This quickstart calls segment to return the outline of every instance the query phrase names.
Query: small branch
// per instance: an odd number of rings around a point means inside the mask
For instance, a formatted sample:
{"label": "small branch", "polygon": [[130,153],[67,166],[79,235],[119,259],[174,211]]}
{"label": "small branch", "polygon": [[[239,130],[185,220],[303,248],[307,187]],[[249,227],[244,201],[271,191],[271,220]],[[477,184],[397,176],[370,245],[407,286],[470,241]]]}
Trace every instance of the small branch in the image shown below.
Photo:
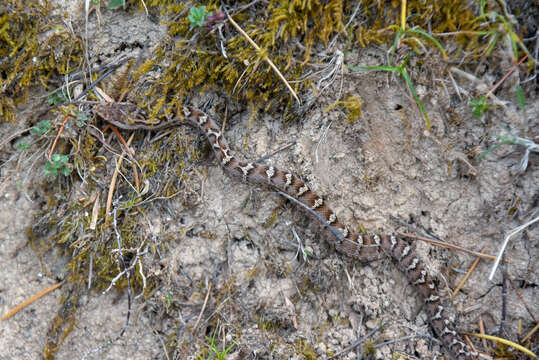
{"label": "small branch", "polygon": [[518,67],[518,66],[522,64],[523,61],[527,59],[528,55],[526,54],[523,58],[506,73],[494,86],[485,96],[486,97],[490,97],[495,90],[506,80],[508,76],[514,72]]}
{"label": "small branch", "polygon": [[295,140],[275,150],[270,153],[263,156],[254,162],[255,163],[260,163],[267,159],[272,157],[276,154],[296,144]]}
{"label": "small branch", "polygon": [[468,279],[473,271],[475,269],[479,262],[481,258],[479,257],[477,257],[474,261],[465,275],[459,283],[453,292],[453,295],[452,293],[451,297],[453,300],[457,294]]}
{"label": "small branch", "polygon": [[3,321],[8,319],[10,318],[25,307],[34,302],[45,295],[59,287],[65,282],[63,281],[60,282],[56,284],[55,284],[35,295],[34,295],[16,307],[10,311],[5,315],[2,318]]}
{"label": "small branch", "polygon": [[345,239],[341,232],[336,229],[329,224],[324,218],[315,211],[309,207],[305,204],[293,197],[279,190],[276,190],[277,193],[291,201],[296,203],[305,209],[319,220],[337,239],[342,242],[343,241],[350,241],[352,240]]}
{"label": "small branch", "polygon": [[343,354],[352,350],[359,345],[364,342],[378,331],[385,325],[385,321],[383,321],[363,337],[355,341],[349,346],[334,355],[327,359],[333,359]]}

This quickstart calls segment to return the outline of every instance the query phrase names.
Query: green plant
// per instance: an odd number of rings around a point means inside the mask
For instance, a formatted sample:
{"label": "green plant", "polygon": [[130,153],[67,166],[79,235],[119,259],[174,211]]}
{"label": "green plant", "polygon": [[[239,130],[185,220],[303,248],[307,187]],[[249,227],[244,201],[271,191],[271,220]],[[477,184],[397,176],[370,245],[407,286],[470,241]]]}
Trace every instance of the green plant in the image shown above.
{"label": "green plant", "polygon": [[51,175],[55,178],[59,173],[65,176],[69,175],[71,170],[67,164],[68,160],[68,156],[66,155],[53,154],[51,160],[46,162],[44,171],[46,175]]}
{"label": "green plant", "polygon": [[35,126],[31,128],[31,133],[34,135],[42,136],[46,133],[51,129],[52,125],[49,120],[40,120]]}
{"label": "green plant", "polygon": [[61,104],[68,102],[68,100],[67,96],[62,92],[60,90],[49,95],[48,99],[49,105],[53,106]]}
{"label": "green plant", "polygon": [[[210,350],[210,354],[208,359],[213,359],[213,355],[215,352],[215,356],[216,354],[218,360],[224,360],[228,352],[237,344],[235,341],[228,347],[222,351],[222,352],[217,349],[217,345],[215,343],[215,338],[216,332],[214,332],[211,338],[207,337],[205,338],[211,343],[209,344]],[[223,347],[225,346],[224,344]]]}
{"label": "green plant", "polygon": [[206,6],[201,6],[199,7],[193,7],[190,9],[190,13],[188,17],[188,18],[190,22],[190,28],[198,27],[202,27],[205,23],[207,19],[211,14],[206,12]]}
{"label": "green plant", "polygon": [[22,140],[15,143],[15,148],[18,150],[28,150],[30,148],[30,144],[27,142],[23,140]]}
{"label": "green plant", "polygon": [[489,105],[486,101],[486,96],[484,95],[480,97],[475,99],[470,99],[469,104],[472,108],[472,113],[475,118],[479,118],[484,115],[484,114],[490,107],[490,103]]}
{"label": "green plant", "polygon": [[108,8],[112,10],[118,9],[119,7],[123,7],[124,10],[126,7],[126,1],[124,0],[111,0],[108,5]]}

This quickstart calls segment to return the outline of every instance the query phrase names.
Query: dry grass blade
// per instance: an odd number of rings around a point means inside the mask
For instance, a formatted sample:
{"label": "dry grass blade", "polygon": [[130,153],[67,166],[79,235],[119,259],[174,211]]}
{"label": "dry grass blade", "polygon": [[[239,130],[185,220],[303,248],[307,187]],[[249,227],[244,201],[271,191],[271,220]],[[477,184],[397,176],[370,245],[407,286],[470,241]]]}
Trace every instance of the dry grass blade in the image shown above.
{"label": "dry grass blade", "polygon": [[[110,212],[112,201],[112,197],[114,192],[115,186],[119,172],[120,168],[124,158],[123,153],[122,154],[118,160],[117,165],[113,174],[109,189],[106,206],[106,218],[105,222],[109,224],[110,216],[109,214]],[[127,142],[127,147],[130,145],[134,137],[134,133],[133,133]]]}
{"label": "dry grass blade", "polygon": [[[123,137],[116,127],[112,125],[110,125],[111,130],[112,130],[119,139],[122,144],[124,147],[124,151],[128,154],[134,159],[134,155]],[[140,192],[140,182],[137,169],[137,165],[136,165],[135,161],[133,161],[132,166],[134,179],[137,192]]]}
{"label": "dry grass blade", "polygon": [[537,355],[527,348],[521,345],[506,339],[495,336],[484,334],[468,334],[470,335],[481,339],[485,339],[493,341],[509,346],[526,354],[536,359]]}
{"label": "dry grass blade", "polygon": [[92,216],[91,220],[90,227],[91,230],[95,230],[96,228],[99,212],[100,204],[100,192],[97,192],[95,198],[93,207],[92,212]]}
{"label": "dry grass blade", "polygon": [[539,328],[539,323],[537,323],[535,327],[525,336],[522,340],[523,343],[527,341]]}
{"label": "dry grass blade", "polygon": [[504,242],[497,256],[488,279],[490,280],[491,282],[493,278],[498,265],[499,264],[506,247],[511,237],[512,237],[530,225],[534,223],[539,220],[539,217],[536,217],[536,218],[514,229],[505,237]]}
{"label": "dry grass blade", "polygon": [[212,284],[210,283],[209,282],[207,292],[204,303],[202,307],[196,322],[193,328],[193,332],[195,332],[199,324],[203,314],[208,302],[210,293],[211,293],[211,288]]}
{"label": "dry grass blade", "polygon": [[[263,58],[270,66],[282,81],[299,104],[301,104],[300,100],[288,82],[281,73],[273,62],[264,54]],[[226,16],[227,14],[228,19],[232,24],[247,40],[259,53],[261,49],[249,36],[231,17],[225,10]]]}
{"label": "dry grass blade", "polygon": [[[423,241],[442,247],[450,249],[464,252],[481,258],[494,260],[496,257],[492,255],[482,253],[471,250],[455,245],[440,241],[435,240],[420,236],[412,234],[406,233],[399,233],[398,235],[408,238],[412,238]],[[504,260],[508,263],[510,263],[510,260]]]}

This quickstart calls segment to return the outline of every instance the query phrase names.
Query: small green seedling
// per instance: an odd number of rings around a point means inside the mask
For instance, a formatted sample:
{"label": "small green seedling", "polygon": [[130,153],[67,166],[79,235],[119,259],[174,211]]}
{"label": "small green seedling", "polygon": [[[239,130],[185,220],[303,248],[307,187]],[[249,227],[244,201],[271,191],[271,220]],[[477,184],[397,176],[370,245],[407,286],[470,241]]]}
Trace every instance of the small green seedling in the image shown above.
{"label": "small green seedling", "polygon": [[51,175],[56,178],[60,174],[65,176],[69,175],[71,170],[67,164],[68,160],[68,156],[66,155],[53,154],[51,160],[46,162],[44,171],[46,175]]}
{"label": "small green seedling", "polygon": [[68,98],[67,97],[64,93],[60,91],[57,91],[49,95],[48,99],[49,105],[54,106],[68,102]]}
{"label": "small green seedling", "polygon": [[26,150],[28,150],[30,148],[30,144],[27,142],[23,140],[16,142],[14,146],[15,146],[16,149],[21,151]]}
{"label": "small green seedling", "polygon": [[50,121],[46,120],[40,120],[35,126],[31,128],[31,133],[34,135],[42,136],[48,132],[52,127],[52,125]]}
{"label": "small green seedling", "polygon": [[206,6],[201,6],[199,7],[193,7],[190,9],[190,13],[188,17],[188,18],[190,22],[190,28],[199,27],[203,27],[207,19],[211,14],[211,13],[206,12]]}
{"label": "small green seedling", "polygon": [[484,115],[484,114],[490,107],[490,103],[489,105],[486,101],[486,97],[484,95],[480,97],[469,101],[469,104],[472,108],[472,113],[475,118],[479,118]]}
{"label": "small green seedling", "polygon": [[206,337],[207,341],[209,341],[210,350],[211,352],[208,359],[210,360],[213,359],[214,354],[214,352],[217,357],[218,360],[224,360],[229,351],[238,343],[234,342],[228,347],[221,352],[217,349],[217,345],[215,343],[215,337],[216,333],[214,331],[212,338]]}

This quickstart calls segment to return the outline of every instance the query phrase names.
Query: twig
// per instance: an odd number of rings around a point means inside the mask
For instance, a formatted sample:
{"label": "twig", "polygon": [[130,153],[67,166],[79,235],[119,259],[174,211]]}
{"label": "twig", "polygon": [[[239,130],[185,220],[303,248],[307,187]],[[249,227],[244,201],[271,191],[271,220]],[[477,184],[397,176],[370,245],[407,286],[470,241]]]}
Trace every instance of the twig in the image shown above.
{"label": "twig", "polygon": [[474,261],[465,275],[456,287],[451,296],[452,299],[454,299],[457,294],[468,279],[475,268],[478,264],[481,258],[479,257],[477,257]]}
{"label": "twig", "polygon": [[[301,105],[301,102],[295,92],[287,81],[282,74],[275,65],[268,57],[267,55],[263,54],[263,58],[270,66],[282,81],[299,104]],[[232,18],[224,7],[223,9],[228,19],[232,24],[247,40],[260,54],[262,54],[261,49],[249,36]]]}
{"label": "twig", "polygon": [[328,358],[329,359],[333,359],[353,349],[362,343],[367,339],[373,335],[378,331],[384,326],[385,326],[385,321],[382,321],[381,323],[364,336],[359,339],[355,341],[350,345],[344,349],[340,351],[334,355]]}
{"label": "twig", "polygon": [[110,64],[111,67],[107,70],[94,81],[89,84],[84,91],[81,92],[72,102],[72,103],[77,101],[84,97],[91,90],[101,81],[117,69],[123,64],[133,59],[132,57],[130,57],[123,59],[119,60],[117,64],[111,65]]}
{"label": "twig", "polygon": [[[82,358],[84,360],[90,355],[98,352],[117,341],[123,336],[129,325],[130,318],[132,310],[131,292],[130,283],[130,271],[136,263],[135,261],[126,269],[122,255],[122,249],[121,236],[118,230],[117,225],[117,210],[116,207],[113,211],[113,226],[117,240],[119,256],[118,261],[119,266],[122,271],[111,282],[107,290],[102,293],[107,293],[121,275],[126,274],[127,282],[127,291],[128,307],[127,311],[126,320],[119,334],[115,338],[111,340],[109,339],[99,346],[93,349],[86,352]],[[139,247],[137,250],[137,258],[139,254],[138,252]]]}
{"label": "twig", "polygon": [[292,146],[296,144],[295,140],[275,150],[270,153],[263,156],[254,162],[255,163],[260,163],[265,160],[272,157],[276,154],[282,151],[287,149]]}
{"label": "twig", "polygon": [[[482,253],[471,250],[455,245],[447,243],[442,241],[434,240],[420,236],[412,234],[406,233],[398,233],[398,235],[404,237],[408,238],[412,238],[427,242],[442,247],[454,250],[465,252],[472,255],[482,258],[487,259],[495,259],[495,256]],[[511,263],[507,259],[506,262]]]}
{"label": "twig", "polygon": [[398,342],[405,341],[416,338],[420,338],[433,339],[433,337],[429,335],[423,334],[414,334],[416,335],[411,335],[405,336],[400,338],[387,341],[377,344],[373,346],[374,350],[384,346],[396,343]]}
{"label": "twig", "polygon": [[48,157],[50,161],[51,159],[55,148],[61,134],[62,133],[69,118],[69,116],[66,116],[61,126],[53,143]]}
{"label": "twig", "polygon": [[[479,328],[480,334],[485,334],[485,332],[484,323],[482,318],[480,315],[479,320]],[[482,339],[483,348],[487,349],[488,347],[488,345],[486,339]]]}
{"label": "twig", "polygon": [[539,323],[537,323],[535,327],[522,339],[521,343],[525,343],[538,329],[539,331]]}
{"label": "twig", "polygon": [[8,319],[10,318],[25,307],[42,297],[52,291],[61,286],[65,281],[58,282],[60,283],[55,284],[35,295],[34,295],[10,311],[5,315],[2,318],[3,321]]}
{"label": "twig", "polygon": [[399,219],[399,218],[392,215],[389,215],[390,220],[394,221],[395,222],[401,226],[405,227],[412,231],[416,233],[418,233],[426,238],[436,241],[441,241],[441,239],[433,235],[423,231]]}
{"label": "twig", "polygon": [[524,299],[518,288],[514,286],[513,282],[508,273],[507,275],[508,279],[511,286],[513,290],[514,290],[521,301],[534,321],[534,322],[538,323],[537,319],[532,311],[529,306]]}
{"label": "twig", "polygon": [[510,238],[512,237],[530,225],[538,221],[539,217],[536,217],[536,218],[514,229],[505,237],[504,242],[497,256],[488,279],[490,280],[491,282],[493,278],[498,265],[508,243]]}
{"label": "twig", "polygon": [[277,191],[275,192],[291,201],[296,203],[305,209],[319,220],[340,242],[348,240],[349,242],[350,240],[344,238],[344,237],[341,232],[336,229],[329,224],[324,218],[315,211],[300,201],[293,197],[279,190],[275,190]]}
{"label": "twig", "polygon": [[508,76],[514,72],[523,61],[527,59],[528,55],[527,53],[523,58],[508,71],[494,86],[491,90],[489,90],[485,97],[490,97],[495,90],[506,80]]}

